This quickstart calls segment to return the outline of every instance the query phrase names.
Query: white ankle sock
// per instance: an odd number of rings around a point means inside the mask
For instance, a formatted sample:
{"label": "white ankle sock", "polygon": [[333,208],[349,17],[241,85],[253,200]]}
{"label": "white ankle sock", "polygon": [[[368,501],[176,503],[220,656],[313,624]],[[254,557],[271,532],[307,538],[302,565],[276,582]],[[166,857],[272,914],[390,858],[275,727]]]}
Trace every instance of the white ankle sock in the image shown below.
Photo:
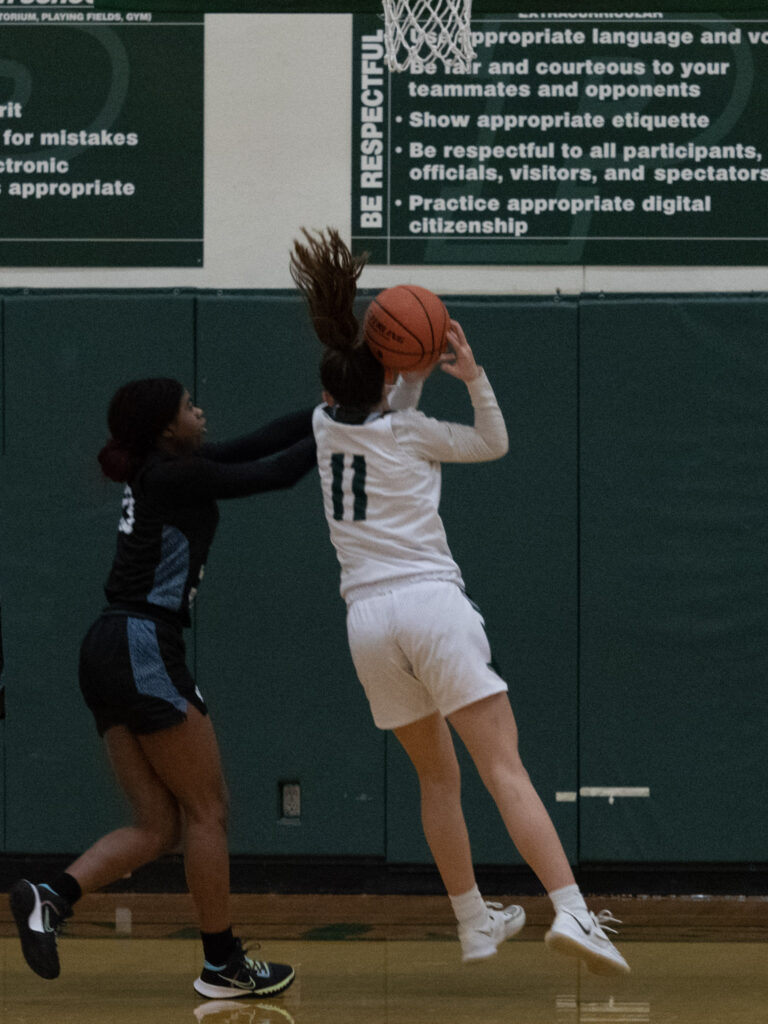
{"label": "white ankle sock", "polygon": [[576,883],[552,891],[548,894],[553,904],[556,913],[562,910],[570,911],[572,913],[587,913],[588,909],[585,902],[578,885]]}
{"label": "white ankle sock", "polygon": [[458,924],[473,927],[482,927],[488,919],[488,910],[476,884],[470,891],[456,896],[449,896]]}

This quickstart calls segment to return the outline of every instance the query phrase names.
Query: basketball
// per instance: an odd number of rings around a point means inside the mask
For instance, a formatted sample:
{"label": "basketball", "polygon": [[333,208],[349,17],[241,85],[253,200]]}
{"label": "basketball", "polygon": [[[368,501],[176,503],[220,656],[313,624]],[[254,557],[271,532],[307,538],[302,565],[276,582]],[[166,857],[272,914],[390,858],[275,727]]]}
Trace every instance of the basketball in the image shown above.
{"label": "basketball", "polygon": [[437,295],[425,288],[410,284],[394,286],[379,293],[371,302],[365,314],[363,329],[365,339],[376,359],[389,369],[401,371],[417,371],[429,368],[444,351],[450,318],[444,303]]}

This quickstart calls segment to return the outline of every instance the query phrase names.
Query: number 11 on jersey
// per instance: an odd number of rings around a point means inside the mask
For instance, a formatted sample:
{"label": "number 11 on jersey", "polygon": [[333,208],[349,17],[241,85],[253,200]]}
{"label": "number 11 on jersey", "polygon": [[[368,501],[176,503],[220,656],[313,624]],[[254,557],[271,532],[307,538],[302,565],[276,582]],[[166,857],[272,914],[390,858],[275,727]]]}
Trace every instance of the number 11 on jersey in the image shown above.
{"label": "number 11 on jersey", "polygon": [[[350,462],[351,472],[346,474],[347,484],[351,476],[352,519],[358,521],[366,519],[367,503],[367,496],[365,491],[366,475],[366,464],[365,457],[361,455],[353,455]],[[331,458],[333,515],[335,520],[341,520],[345,518],[345,472],[347,456],[343,453],[332,453]]]}

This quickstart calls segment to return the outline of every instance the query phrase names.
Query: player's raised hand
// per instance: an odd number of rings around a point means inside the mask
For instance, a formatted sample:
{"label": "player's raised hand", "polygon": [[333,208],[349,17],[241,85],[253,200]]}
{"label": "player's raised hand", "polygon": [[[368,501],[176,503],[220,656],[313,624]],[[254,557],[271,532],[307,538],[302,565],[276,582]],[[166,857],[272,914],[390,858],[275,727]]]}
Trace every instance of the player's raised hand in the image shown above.
{"label": "player's raised hand", "polygon": [[443,371],[467,383],[476,378],[480,372],[480,368],[477,364],[471,348],[459,323],[455,320],[451,320],[447,335],[447,342],[450,350],[440,357],[440,364]]}

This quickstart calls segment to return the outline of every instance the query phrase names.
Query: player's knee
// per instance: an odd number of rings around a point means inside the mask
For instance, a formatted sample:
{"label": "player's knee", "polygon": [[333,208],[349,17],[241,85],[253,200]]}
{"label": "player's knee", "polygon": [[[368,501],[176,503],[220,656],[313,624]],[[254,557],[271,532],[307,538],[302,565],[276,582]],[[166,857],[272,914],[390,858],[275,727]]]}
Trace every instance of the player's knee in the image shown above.
{"label": "player's knee", "polygon": [[183,805],[184,814],[188,823],[213,829],[227,831],[229,820],[229,802],[226,793],[217,793],[206,795],[199,795],[195,800]]}
{"label": "player's knee", "polygon": [[521,797],[530,784],[530,780],[528,774],[519,758],[496,760],[484,766],[481,770],[481,775],[484,783],[490,794],[495,798],[504,795],[508,798],[516,799]]}
{"label": "player's knee", "polygon": [[138,823],[137,827],[144,835],[149,858],[154,859],[170,852],[178,847],[181,837],[181,824],[179,814],[164,819],[146,820]]}
{"label": "player's knee", "polygon": [[460,791],[461,783],[460,772],[458,764],[455,760],[428,761],[416,767],[422,791],[433,791],[451,793]]}

